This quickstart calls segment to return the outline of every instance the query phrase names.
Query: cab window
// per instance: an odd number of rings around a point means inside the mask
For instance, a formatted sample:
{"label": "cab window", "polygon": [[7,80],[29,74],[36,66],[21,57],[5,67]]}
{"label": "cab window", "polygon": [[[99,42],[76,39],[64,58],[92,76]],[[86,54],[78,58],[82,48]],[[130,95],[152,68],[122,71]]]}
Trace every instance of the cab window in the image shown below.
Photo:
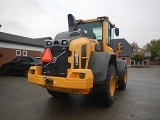
{"label": "cab window", "polygon": [[102,22],[98,21],[94,22],[88,23],[90,22],[86,23],[78,24],[78,29],[80,32],[82,36],[87,37],[91,39],[103,40],[102,39]]}

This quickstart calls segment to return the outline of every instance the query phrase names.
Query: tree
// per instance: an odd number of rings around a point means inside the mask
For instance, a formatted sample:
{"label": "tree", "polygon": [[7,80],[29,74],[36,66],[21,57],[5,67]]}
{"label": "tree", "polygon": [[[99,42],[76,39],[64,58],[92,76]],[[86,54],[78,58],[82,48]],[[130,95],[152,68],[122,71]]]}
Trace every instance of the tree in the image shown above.
{"label": "tree", "polygon": [[133,52],[137,52],[141,51],[140,47],[138,45],[134,40],[132,44],[131,42],[131,44],[133,51]]}
{"label": "tree", "polygon": [[149,44],[148,42],[146,46],[144,46],[145,50],[146,51],[150,51],[152,56],[151,59],[152,60],[156,61],[160,60],[160,39],[154,40],[156,39],[152,40],[151,40]]}
{"label": "tree", "polygon": [[143,61],[144,59],[144,54],[140,53],[138,54],[134,54],[132,58],[133,60],[138,61]]}

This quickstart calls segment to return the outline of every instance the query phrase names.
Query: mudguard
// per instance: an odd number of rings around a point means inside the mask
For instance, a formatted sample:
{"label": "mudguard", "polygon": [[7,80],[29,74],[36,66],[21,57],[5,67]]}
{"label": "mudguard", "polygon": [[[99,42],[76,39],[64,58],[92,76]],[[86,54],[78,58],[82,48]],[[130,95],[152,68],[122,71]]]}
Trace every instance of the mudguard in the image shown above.
{"label": "mudguard", "polygon": [[94,77],[94,84],[97,83],[102,82],[106,79],[108,67],[111,55],[112,55],[111,53],[101,52],[92,52],[90,57],[89,64],[89,69],[91,69]]}
{"label": "mudguard", "polygon": [[126,64],[125,60],[117,59],[117,69],[118,77],[118,81],[123,81],[123,74],[126,68]]}

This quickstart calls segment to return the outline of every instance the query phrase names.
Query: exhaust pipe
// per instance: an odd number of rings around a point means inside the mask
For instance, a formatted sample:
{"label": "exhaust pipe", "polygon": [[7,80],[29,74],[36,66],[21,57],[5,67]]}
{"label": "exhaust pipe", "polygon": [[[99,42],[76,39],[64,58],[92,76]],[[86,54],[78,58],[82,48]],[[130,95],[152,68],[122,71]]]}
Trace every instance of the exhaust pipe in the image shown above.
{"label": "exhaust pipe", "polygon": [[71,14],[68,14],[68,24],[69,32],[76,31],[78,30],[75,17]]}

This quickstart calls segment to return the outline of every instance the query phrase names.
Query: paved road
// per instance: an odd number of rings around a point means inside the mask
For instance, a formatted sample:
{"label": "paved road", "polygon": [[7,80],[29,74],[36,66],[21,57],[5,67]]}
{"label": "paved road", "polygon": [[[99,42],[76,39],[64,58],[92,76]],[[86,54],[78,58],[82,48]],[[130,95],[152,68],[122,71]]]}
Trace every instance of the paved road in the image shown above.
{"label": "paved road", "polygon": [[55,99],[50,96],[46,91],[46,90],[40,87],[27,82],[27,79],[21,76],[0,76],[0,120],[67,120],[126,120],[160,120],[160,66],[151,66],[148,68],[128,68],[128,82],[127,89],[123,91],[117,91],[114,104],[109,108],[103,108],[95,105],[91,102],[83,95],[70,95],[68,99],[62,100]]}

